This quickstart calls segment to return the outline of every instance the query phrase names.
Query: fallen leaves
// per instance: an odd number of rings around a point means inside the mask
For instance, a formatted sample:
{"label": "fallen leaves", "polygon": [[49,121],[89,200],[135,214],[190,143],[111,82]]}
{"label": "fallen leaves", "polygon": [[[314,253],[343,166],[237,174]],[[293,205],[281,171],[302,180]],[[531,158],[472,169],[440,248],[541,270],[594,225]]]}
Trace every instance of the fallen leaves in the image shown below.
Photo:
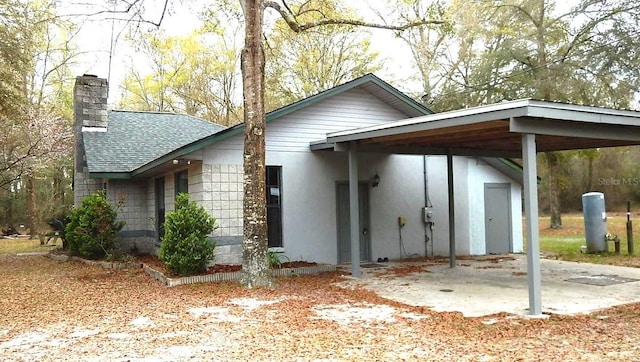
{"label": "fallen leaves", "polygon": [[[640,304],[614,308],[592,315],[570,317],[553,315],[545,320],[529,319],[503,314],[482,318],[463,318],[460,313],[435,313],[424,307],[415,307],[385,299],[364,288],[342,288],[336,285],[343,281],[338,272],[294,278],[278,278],[276,288],[245,289],[234,283],[211,283],[167,288],[160,285],[140,270],[108,270],[71,261],[61,263],[42,257],[0,256],[0,360],[188,360],[276,360],[280,361],[323,360],[347,361],[354,360],[455,360],[459,361],[494,360],[635,360],[640,354]],[[426,269],[408,266],[386,269],[390,275],[421,272]]]}

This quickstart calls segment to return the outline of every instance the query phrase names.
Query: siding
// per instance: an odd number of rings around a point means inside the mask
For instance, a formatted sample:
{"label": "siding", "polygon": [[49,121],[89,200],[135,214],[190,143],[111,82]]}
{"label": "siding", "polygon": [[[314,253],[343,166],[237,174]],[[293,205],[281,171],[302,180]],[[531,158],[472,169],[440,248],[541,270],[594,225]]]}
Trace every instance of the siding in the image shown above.
{"label": "siding", "polygon": [[[359,89],[352,89],[337,96],[330,98],[268,123],[266,137],[266,151],[301,152],[309,151],[309,142],[325,139],[327,133],[387,123],[408,117],[407,116],[382,102],[371,94]],[[243,135],[238,135],[212,146],[218,150],[243,150]]]}

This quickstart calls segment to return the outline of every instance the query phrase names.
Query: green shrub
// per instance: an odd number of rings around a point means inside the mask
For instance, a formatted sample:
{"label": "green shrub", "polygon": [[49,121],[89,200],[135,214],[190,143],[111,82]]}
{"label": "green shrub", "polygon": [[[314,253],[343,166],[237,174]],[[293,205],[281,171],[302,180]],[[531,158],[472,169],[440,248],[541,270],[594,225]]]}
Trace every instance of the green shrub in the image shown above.
{"label": "green shrub", "polygon": [[215,225],[216,219],[209,215],[203,207],[189,200],[188,194],[181,193],[176,196],[176,209],[168,213],[164,224],[164,234],[158,256],[171,272],[178,275],[190,275],[206,270],[208,262],[213,259],[216,244],[210,240],[209,235],[218,227]]}
{"label": "green shrub", "polygon": [[267,255],[267,259],[269,267],[269,268],[273,269],[277,269],[282,267],[282,262],[281,258],[285,260],[285,262],[286,262],[290,261],[288,257],[286,255],[273,251],[268,251]]}
{"label": "green shrub", "polygon": [[108,201],[104,190],[100,190],[83,198],[81,205],[72,209],[69,217],[69,221],[65,228],[65,236],[68,248],[71,253],[92,259],[99,259],[112,254],[114,250],[118,248],[117,237],[118,232],[124,227],[125,222],[121,221],[117,221],[117,213]]}

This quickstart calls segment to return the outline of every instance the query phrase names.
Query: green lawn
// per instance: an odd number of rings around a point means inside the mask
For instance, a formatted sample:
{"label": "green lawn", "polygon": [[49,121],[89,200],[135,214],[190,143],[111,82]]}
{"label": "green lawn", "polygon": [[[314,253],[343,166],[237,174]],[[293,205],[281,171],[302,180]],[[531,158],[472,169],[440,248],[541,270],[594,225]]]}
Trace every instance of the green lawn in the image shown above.
{"label": "green lawn", "polygon": [[549,229],[549,217],[541,217],[539,221],[540,223],[540,250],[548,256],[564,260],[583,262],[619,265],[640,267],[640,253],[640,220],[635,220],[633,231],[634,247],[634,256],[628,255],[627,248],[626,223],[626,214],[616,214],[608,215],[607,222],[607,229],[609,233],[617,235],[620,239],[620,247],[621,251],[620,255],[614,255],[614,241],[608,242],[608,246],[609,252],[600,254],[585,254],[581,253],[581,247],[586,245],[584,234],[584,224],[582,215],[571,214],[562,216],[563,227],[559,229]]}
{"label": "green lawn", "polygon": [[49,251],[58,247],[62,246],[61,239],[51,240],[48,245],[41,246],[39,238],[30,239],[27,237],[21,237],[19,238],[0,238],[0,254],[13,254],[35,252],[45,251]]}

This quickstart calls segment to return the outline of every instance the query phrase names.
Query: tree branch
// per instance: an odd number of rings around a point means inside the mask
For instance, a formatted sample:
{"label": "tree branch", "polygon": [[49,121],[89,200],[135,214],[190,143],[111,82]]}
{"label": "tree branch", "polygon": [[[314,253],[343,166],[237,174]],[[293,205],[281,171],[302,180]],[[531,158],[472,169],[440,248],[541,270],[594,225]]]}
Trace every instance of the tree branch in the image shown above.
{"label": "tree branch", "polygon": [[393,25],[374,23],[353,19],[323,19],[316,21],[308,22],[303,24],[299,24],[291,12],[284,8],[278,3],[274,1],[265,1],[264,4],[265,8],[271,8],[278,12],[282,18],[294,32],[299,33],[317,27],[329,25],[336,25],[357,26],[398,31],[403,31],[414,27],[426,25],[439,25],[447,23],[441,20],[436,20],[418,19],[402,25]]}

